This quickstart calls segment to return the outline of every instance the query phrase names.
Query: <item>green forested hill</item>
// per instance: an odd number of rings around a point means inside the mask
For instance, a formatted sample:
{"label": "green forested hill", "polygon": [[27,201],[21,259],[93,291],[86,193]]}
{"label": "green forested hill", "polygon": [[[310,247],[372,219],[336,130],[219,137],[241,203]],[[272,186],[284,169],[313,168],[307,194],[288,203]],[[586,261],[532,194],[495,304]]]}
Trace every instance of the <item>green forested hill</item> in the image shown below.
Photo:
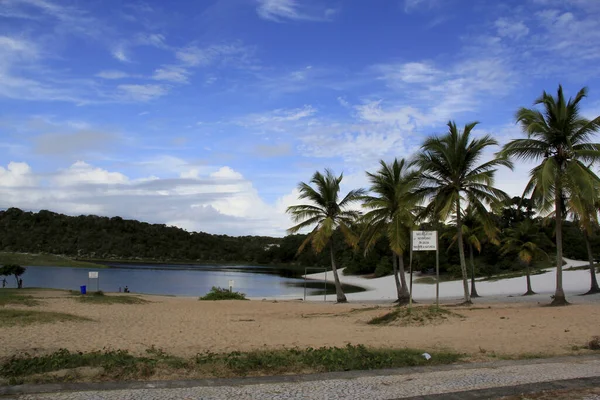
{"label": "green forested hill", "polygon": [[226,262],[254,262],[265,250],[269,244],[277,244],[281,242],[280,238],[252,236],[234,237],[223,235],[213,235],[206,233],[190,233],[179,228],[124,219],[117,217],[82,216],[72,217],[43,210],[37,213],[25,212],[16,208],[11,208],[5,211],[0,211],[0,251],[9,252],[25,252],[59,254],[82,259],[108,259],[184,260]]}

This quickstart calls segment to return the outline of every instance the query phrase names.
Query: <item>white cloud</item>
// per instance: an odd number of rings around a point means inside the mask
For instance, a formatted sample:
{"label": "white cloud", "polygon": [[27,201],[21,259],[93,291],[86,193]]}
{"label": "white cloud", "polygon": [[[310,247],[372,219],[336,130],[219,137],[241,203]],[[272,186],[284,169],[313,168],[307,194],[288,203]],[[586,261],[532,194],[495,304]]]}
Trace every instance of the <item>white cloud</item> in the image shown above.
{"label": "white cloud", "polygon": [[264,19],[276,22],[283,22],[287,20],[324,21],[329,21],[339,11],[331,8],[312,10],[307,10],[306,6],[302,7],[297,0],[257,0],[258,4],[257,8],[257,12],[260,17]]}
{"label": "white cloud", "polygon": [[112,49],[111,53],[114,58],[122,62],[128,62],[130,61],[126,53],[126,49],[121,45],[120,45]]}
{"label": "white cloud", "polygon": [[415,11],[430,10],[438,6],[439,4],[439,0],[404,0],[404,10],[407,14]]}
{"label": "white cloud", "polygon": [[188,79],[189,71],[182,67],[173,65],[169,65],[161,68],[156,69],[153,75],[153,80],[160,80],[173,82],[178,83],[187,83]]}
{"label": "white cloud", "polygon": [[35,185],[37,180],[33,175],[31,169],[27,163],[10,162],[6,168],[0,165],[0,188],[30,187]]}
{"label": "white cloud", "polygon": [[38,48],[34,43],[24,39],[0,35],[0,60],[7,58],[11,56],[28,57],[38,57]]}
{"label": "white cloud", "polygon": [[17,207],[29,210],[47,209],[71,215],[91,213],[107,216],[118,216],[156,223],[173,224],[189,230],[238,235],[256,234],[263,235],[283,235],[292,222],[279,206],[287,197],[273,205],[266,203],[259,195],[253,184],[232,168],[225,166],[209,171],[202,169],[181,178],[158,178],[154,176],[144,179],[132,179],[122,173],[97,167],[79,160],[69,167],[52,173],[37,174],[25,163],[9,163],[8,168],[0,167],[0,208]]}
{"label": "white cloud", "polygon": [[383,64],[374,66],[373,69],[381,74],[382,77],[390,81],[396,80],[406,83],[428,83],[440,78],[443,73],[431,64],[426,62],[410,62],[402,64]]}
{"label": "white cloud", "polygon": [[82,161],[78,161],[68,168],[62,171],[51,180],[53,184],[61,187],[85,184],[99,185],[100,184],[122,184],[128,182],[128,178],[123,174],[116,172],[111,172],[98,168],[92,166]]}
{"label": "white cloud", "polygon": [[147,84],[125,84],[117,86],[121,94],[121,99],[128,101],[148,101],[162,96],[168,94],[168,89],[165,85]]}
{"label": "white cloud", "polygon": [[100,72],[96,74],[96,76],[101,78],[110,80],[117,79],[121,79],[129,77],[129,74],[126,73],[121,71],[113,70],[106,70]]}
{"label": "white cloud", "polygon": [[495,27],[496,25],[498,35],[502,37],[508,37],[514,39],[518,39],[525,36],[529,33],[529,28],[521,21],[512,21],[506,18],[500,18],[495,21]]}
{"label": "white cloud", "polygon": [[278,129],[279,123],[292,122],[301,120],[309,117],[315,114],[318,111],[310,105],[304,105],[303,107],[291,109],[277,109],[265,113],[251,114],[237,121],[237,124],[248,127],[263,127],[267,129],[276,130]]}
{"label": "white cloud", "polygon": [[214,45],[202,48],[192,45],[177,50],[175,54],[177,59],[181,61],[184,66],[207,66],[218,62],[236,65],[246,65],[252,62],[252,50],[238,43],[224,44]]}

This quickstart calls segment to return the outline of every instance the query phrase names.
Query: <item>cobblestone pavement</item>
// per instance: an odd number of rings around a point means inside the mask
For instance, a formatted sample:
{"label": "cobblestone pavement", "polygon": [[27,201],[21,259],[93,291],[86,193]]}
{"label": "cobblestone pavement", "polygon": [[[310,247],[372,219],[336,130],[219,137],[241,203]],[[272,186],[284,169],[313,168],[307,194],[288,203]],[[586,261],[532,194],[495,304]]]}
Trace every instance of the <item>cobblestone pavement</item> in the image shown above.
{"label": "cobblestone pavement", "polygon": [[567,360],[550,360],[541,362],[489,365],[473,368],[463,368],[414,373],[402,373],[379,376],[365,376],[348,379],[336,379],[295,382],[249,384],[230,386],[204,386],[164,389],[139,389],[72,392],[21,395],[12,398],[20,400],[125,400],[182,399],[187,400],[230,399],[329,399],[397,399],[418,396],[457,392],[580,378],[600,377],[600,358],[574,359]]}

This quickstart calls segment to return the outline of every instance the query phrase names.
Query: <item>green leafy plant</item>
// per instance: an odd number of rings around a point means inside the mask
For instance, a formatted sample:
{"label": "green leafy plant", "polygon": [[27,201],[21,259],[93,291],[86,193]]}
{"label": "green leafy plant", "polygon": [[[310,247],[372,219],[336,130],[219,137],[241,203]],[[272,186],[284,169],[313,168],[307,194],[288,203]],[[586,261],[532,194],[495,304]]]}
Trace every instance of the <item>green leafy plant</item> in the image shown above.
{"label": "green leafy plant", "polygon": [[205,295],[199,298],[199,300],[247,300],[245,293],[235,292],[231,292],[227,289],[218,287],[212,287],[211,291]]}

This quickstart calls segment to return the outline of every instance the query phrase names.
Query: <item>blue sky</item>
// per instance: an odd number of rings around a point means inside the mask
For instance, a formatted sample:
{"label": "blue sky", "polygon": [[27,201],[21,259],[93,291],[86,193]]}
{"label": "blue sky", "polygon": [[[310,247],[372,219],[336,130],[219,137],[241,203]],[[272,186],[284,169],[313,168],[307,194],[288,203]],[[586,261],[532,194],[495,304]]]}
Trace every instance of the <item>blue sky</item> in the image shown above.
{"label": "blue sky", "polygon": [[[296,184],[326,167],[345,173],[344,190],[368,185],[363,171],[376,169],[378,160],[412,156],[425,136],[443,132],[449,118],[461,125],[474,120],[481,121],[477,134],[490,133],[502,143],[521,134],[512,117],[519,106],[529,106],[543,90],[554,92],[561,82],[570,96],[585,85],[591,90],[582,112],[590,118],[600,114],[600,2],[596,0],[436,0],[320,1],[276,0],[122,1],[0,0],[0,208],[15,206],[30,210],[49,209],[70,214],[117,215],[214,233],[282,235],[290,223],[284,209],[297,201]],[[514,172],[498,171],[497,184],[513,196],[521,193],[529,165],[518,164]]]}

